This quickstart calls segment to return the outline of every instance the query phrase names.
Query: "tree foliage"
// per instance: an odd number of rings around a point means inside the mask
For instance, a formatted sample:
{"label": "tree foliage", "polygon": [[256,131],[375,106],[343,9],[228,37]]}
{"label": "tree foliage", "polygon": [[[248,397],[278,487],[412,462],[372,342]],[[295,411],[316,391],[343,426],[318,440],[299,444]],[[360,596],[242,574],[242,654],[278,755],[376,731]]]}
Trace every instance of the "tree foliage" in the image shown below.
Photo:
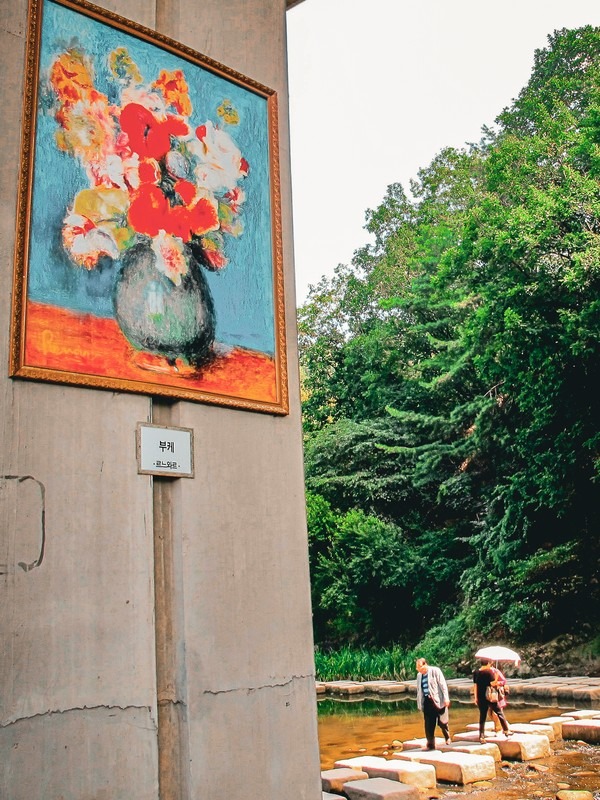
{"label": "tree foliage", "polygon": [[[299,313],[311,557],[317,641],[366,637],[371,641],[415,640],[429,628],[459,620],[465,636],[492,635],[525,641],[598,626],[600,603],[598,556],[599,399],[595,375],[600,353],[600,29],[590,27],[555,32],[536,57],[530,82],[478,142],[463,149],[444,148],[412,183],[410,199],[398,184],[391,185],[380,207],[367,213],[367,226],[374,242],[356,253],[353,261],[314,288]],[[316,508],[331,527],[325,537]],[[388,624],[402,612],[404,628]]]}

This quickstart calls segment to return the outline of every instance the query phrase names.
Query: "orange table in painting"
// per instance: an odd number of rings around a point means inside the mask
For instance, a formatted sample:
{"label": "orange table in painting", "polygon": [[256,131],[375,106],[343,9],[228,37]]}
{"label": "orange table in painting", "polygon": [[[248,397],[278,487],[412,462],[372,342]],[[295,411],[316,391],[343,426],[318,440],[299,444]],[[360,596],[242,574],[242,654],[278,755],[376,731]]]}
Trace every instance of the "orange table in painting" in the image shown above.
{"label": "orange table in painting", "polygon": [[215,345],[216,357],[202,370],[192,370],[184,365],[179,365],[179,370],[160,371],[161,360],[135,350],[124,337],[115,320],[77,312],[54,306],[28,301],[27,306],[25,360],[25,367],[45,369],[81,376],[83,384],[86,377],[104,378],[113,381],[135,382],[134,390],[152,394],[152,385],[168,387],[178,390],[207,393],[259,403],[277,403],[277,385],[275,360],[265,354],[240,348],[226,348]]}

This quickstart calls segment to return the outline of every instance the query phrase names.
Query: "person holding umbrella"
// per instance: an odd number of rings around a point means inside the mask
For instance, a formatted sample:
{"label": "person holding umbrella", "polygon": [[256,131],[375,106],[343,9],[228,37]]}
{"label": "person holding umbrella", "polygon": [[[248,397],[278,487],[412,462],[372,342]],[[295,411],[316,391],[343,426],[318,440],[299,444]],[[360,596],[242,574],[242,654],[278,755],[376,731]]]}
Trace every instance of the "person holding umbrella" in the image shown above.
{"label": "person holding umbrella", "polygon": [[474,701],[479,709],[479,741],[485,744],[485,723],[490,709],[497,716],[506,737],[513,735],[502,709],[499,705],[499,695],[498,691],[499,681],[497,673],[493,667],[491,659],[486,659],[473,675],[474,691]]}
{"label": "person holding umbrella", "polygon": [[[507,705],[506,695],[508,690],[506,678],[496,664],[494,668],[496,675],[496,681],[498,693],[498,707],[504,710]],[[497,733],[501,730],[501,726],[491,707],[490,708],[488,714],[489,718],[494,724],[495,733]]]}

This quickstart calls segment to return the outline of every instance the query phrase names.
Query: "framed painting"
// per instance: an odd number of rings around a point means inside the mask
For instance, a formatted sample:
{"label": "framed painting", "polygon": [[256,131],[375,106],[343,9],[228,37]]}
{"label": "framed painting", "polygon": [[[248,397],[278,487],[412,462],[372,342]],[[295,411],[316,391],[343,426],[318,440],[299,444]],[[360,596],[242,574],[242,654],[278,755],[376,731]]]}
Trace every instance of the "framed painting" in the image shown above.
{"label": "framed painting", "polygon": [[30,0],[29,28],[14,276],[10,371],[12,377],[150,394],[277,414],[288,413],[278,157],[277,99],[276,92],[162,35],[81,0]]}

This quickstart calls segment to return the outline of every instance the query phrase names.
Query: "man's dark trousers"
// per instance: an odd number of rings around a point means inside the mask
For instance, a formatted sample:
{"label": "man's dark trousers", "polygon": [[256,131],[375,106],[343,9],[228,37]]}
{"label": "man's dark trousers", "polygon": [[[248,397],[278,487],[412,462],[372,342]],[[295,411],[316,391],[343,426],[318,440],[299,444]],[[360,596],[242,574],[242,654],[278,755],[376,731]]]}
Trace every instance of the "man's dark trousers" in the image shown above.
{"label": "man's dark trousers", "polygon": [[427,747],[433,749],[435,748],[435,729],[437,724],[439,724],[445,739],[450,739],[448,723],[441,722],[439,718],[445,709],[438,708],[433,702],[430,696],[423,697],[423,708],[425,731]]}

